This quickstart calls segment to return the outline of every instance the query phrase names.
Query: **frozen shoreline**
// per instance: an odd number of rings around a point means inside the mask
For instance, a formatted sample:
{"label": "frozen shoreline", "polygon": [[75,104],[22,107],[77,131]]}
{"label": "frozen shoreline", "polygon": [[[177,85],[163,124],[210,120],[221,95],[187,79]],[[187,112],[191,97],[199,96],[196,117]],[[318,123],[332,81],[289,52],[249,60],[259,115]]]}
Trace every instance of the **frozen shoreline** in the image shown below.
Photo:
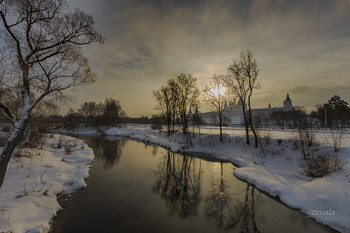
{"label": "frozen shoreline", "polygon": [[[84,179],[86,179],[94,157],[93,151],[81,140],[69,136],[59,135],[54,135],[48,138],[42,150],[38,149],[24,149],[20,152],[22,156],[17,158],[13,156],[9,163],[4,182],[0,190],[0,232],[13,232],[17,233],[28,232],[48,232],[50,228],[50,224],[51,220],[61,208],[58,202],[59,196],[63,194],[69,194],[86,186]],[[58,149],[58,141],[61,141],[62,147]],[[69,147],[71,149],[64,149]]]}
{"label": "frozen shoreline", "polygon": [[[186,148],[184,140],[179,133],[174,134],[171,138],[167,137],[165,133],[153,130],[143,125],[130,125],[122,128],[111,128],[104,131],[106,135],[124,136],[145,142],[159,145],[175,152],[189,153],[193,152],[210,154],[217,158],[231,161],[240,167],[234,170],[235,176],[252,184],[258,188],[281,200],[280,201],[293,208],[298,209],[303,213],[328,226],[341,232],[350,232],[350,223],[348,220],[350,215],[350,136],[348,132],[344,135],[342,147],[338,153],[344,162],[343,169],[321,178],[311,178],[307,176],[300,166],[302,162],[300,149],[294,148],[291,139],[294,133],[292,131],[270,130],[271,137],[269,145],[266,145],[266,157],[263,158],[261,152],[244,144],[244,130],[228,128],[224,130],[224,142],[220,143],[218,139],[218,131],[216,127],[205,127],[201,129],[201,139],[202,145],[199,145],[198,134],[195,139],[193,147]],[[328,140],[330,135],[328,131],[317,131],[317,139],[320,144],[320,150],[332,150]],[[95,130],[82,130],[76,134],[97,135],[100,134]],[[277,139],[282,139],[282,144],[277,143]]]}

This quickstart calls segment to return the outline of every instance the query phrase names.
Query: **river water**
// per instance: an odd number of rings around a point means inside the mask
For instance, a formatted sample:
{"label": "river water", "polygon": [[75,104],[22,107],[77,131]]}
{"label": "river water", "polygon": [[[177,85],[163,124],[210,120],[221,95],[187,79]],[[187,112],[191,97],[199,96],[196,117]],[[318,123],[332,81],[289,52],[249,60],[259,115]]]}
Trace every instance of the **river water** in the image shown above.
{"label": "river water", "polygon": [[233,176],[234,166],[230,163],[223,163],[219,161],[208,161],[203,159],[172,153],[160,147],[117,137],[84,137],[86,143],[93,148],[96,157],[90,172],[90,178],[86,180],[88,186],[68,197],[61,198],[60,202],[64,209],[54,219],[52,233],[87,232],[168,232],[202,232],[282,232],[286,233],[319,232],[331,232],[329,229],[302,214],[283,205]]}

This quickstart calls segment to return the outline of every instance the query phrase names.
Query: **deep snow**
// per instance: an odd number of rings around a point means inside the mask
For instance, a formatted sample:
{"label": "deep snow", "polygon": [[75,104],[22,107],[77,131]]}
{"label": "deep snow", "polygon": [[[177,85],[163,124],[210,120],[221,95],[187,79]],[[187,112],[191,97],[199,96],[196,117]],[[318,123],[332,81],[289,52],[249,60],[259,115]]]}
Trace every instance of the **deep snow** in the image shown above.
{"label": "deep snow", "polygon": [[[4,182],[0,190],[0,232],[12,232],[16,233],[29,232],[48,232],[51,220],[61,208],[57,200],[60,194],[69,194],[86,186],[84,179],[86,179],[94,157],[93,151],[81,140],[67,136],[59,135],[51,135],[47,140],[42,150],[36,149],[24,149],[20,152],[21,157],[12,157],[9,163]],[[62,147],[57,149],[59,140],[61,141]],[[65,150],[67,147],[71,148]],[[70,150],[69,154],[66,152]]]}
{"label": "deep snow", "polygon": [[[317,220],[342,232],[350,232],[350,137],[349,132],[345,133],[342,146],[338,154],[344,162],[343,169],[321,178],[309,178],[301,167],[303,162],[300,149],[296,147],[295,138],[296,132],[292,130],[269,130],[263,133],[270,136],[270,142],[264,144],[266,157],[262,156],[261,150],[248,146],[244,142],[244,130],[240,128],[224,128],[224,143],[219,143],[218,127],[201,127],[201,145],[199,145],[198,133],[194,136],[194,147],[187,147],[181,133],[176,133],[171,137],[167,137],[166,133],[155,130],[151,130],[149,126],[141,125],[129,125],[121,128],[109,128],[103,132],[107,135],[125,136],[148,143],[154,143],[169,149],[174,152],[197,152],[209,154],[218,158],[228,160],[239,166],[233,172],[235,176],[248,182],[276,197],[289,206],[295,208]],[[332,151],[330,136],[330,131],[316,131],[316,137],[321,151]],[[96,130],[91,130],[77,132],[83,134],[99,134]],[[278,139],[282,139],[282,143],[278,143]]]}

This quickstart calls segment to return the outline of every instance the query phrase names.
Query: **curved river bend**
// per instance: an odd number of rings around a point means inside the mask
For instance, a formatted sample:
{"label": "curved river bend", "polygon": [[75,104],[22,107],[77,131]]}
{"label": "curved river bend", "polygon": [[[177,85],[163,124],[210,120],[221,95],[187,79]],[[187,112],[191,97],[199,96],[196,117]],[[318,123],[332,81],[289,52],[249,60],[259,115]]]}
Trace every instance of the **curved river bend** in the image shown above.
{"label": "curved river bend", "polygon": [[230,163],[223,163],[219,161],[208,161],[198,158],[172,153],[160,147],[117,137],[84,137],[87,144],[94,149],[95,157],[86,188],[60,200],[61,205],[65,208],[54,219],[52,233],[86,232],[168,232],[202,232],[282,232],[286,233],[319,232],[331,232],[330,230],[295,210],[290,209],[260,192],[248,184],[239,180],[233,176],[234,166]]}

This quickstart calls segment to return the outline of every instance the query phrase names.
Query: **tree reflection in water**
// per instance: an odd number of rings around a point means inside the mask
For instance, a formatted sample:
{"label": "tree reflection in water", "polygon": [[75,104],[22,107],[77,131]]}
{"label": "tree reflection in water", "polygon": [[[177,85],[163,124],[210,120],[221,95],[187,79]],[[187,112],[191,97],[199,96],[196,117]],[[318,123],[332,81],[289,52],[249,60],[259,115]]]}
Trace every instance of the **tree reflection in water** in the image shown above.
{"label": "tree reflection in water", "polygon": [[218,229],[223,228],[224,228],[227,223],[227,217],[225,213],[225,208],[227,207],[229,195],[228,197],[225,193],[226,186],[224,181],[223,172],[223,165],[221,161],[221,172],[219,180],[217,179],[213,179],[212,182],[212,190],[210,191],[205,199],[205,214],[209,222],[215,225]]}
{"label": "tree reflection in water", "polygon": [[101,159],[102,158],[104,163],[103,168],[109,170],[114,166],[117,165],[122,154],[122,149],[125,145],[127,141],[119,138],[114,138],[118,140],[112,140],[115,139],[110,137],[106,138],[104,137],[100,137],[92,138],[88,137],[83,139],[93,148],[94,152],[95,155]]}
{"label": "tree reflection in water", "polygon": [[[156,181],[153,187],[153,192],[160,195],[165,201],[169,217],[177,217],[183,219],[198,215],[198,207],[201,200],[201,175],[200,160],[197,160],[198,164],[192,156],[185,156],[172,153],[168,151],[160,164],[157,172],[156,173]],[[199,167],[195,166],[199,164]]]}
{"label": "tree reflection in water", "polygon": [[151,148],[151,152],[153,156],[156,156],[157,155],[159,146],[158,145],[154,145],[146,144],[145,142],[144,147],[144,149],[147,150],[150,148]]}
{"label": "tree reflection in water", "polygon": [[226,229],[234,229],[238,231],[239,232],[246,232],[244,233],[252,232],[256,233],[260,232],[258,229],[256,222],[255,209],[255,199],[260,197],[260,192],[256,198],[255,193],[254,195],[255,188],[247,184],[247,188],[246,189],[244,202],[238,202],[242,205],[235,207],[235,215],[231,215],[231,216],[228,223],[226,227]]}
{"label": "tree reflection in water", "polygon": [[205,214],[208,221],[212,224],[216,226],[218,230],[228,230],[236,232],[248,233],[252,232],[256,233],[260,232],[257,227],[256,221],[255,210],[255,202],[260,196],[260,194],[256,195],[254,194],[255,188],[248,184],[243,195],[240,196],[242,200],[236,200],[235,198],[235,203],[231,203],[232,198],[226,192],[227,187],[223,174],[223,165],[221,161],[221,173],[219,179],[213,179],[212,184],[212,190],[208,192],[208,194],[205,199]]}

